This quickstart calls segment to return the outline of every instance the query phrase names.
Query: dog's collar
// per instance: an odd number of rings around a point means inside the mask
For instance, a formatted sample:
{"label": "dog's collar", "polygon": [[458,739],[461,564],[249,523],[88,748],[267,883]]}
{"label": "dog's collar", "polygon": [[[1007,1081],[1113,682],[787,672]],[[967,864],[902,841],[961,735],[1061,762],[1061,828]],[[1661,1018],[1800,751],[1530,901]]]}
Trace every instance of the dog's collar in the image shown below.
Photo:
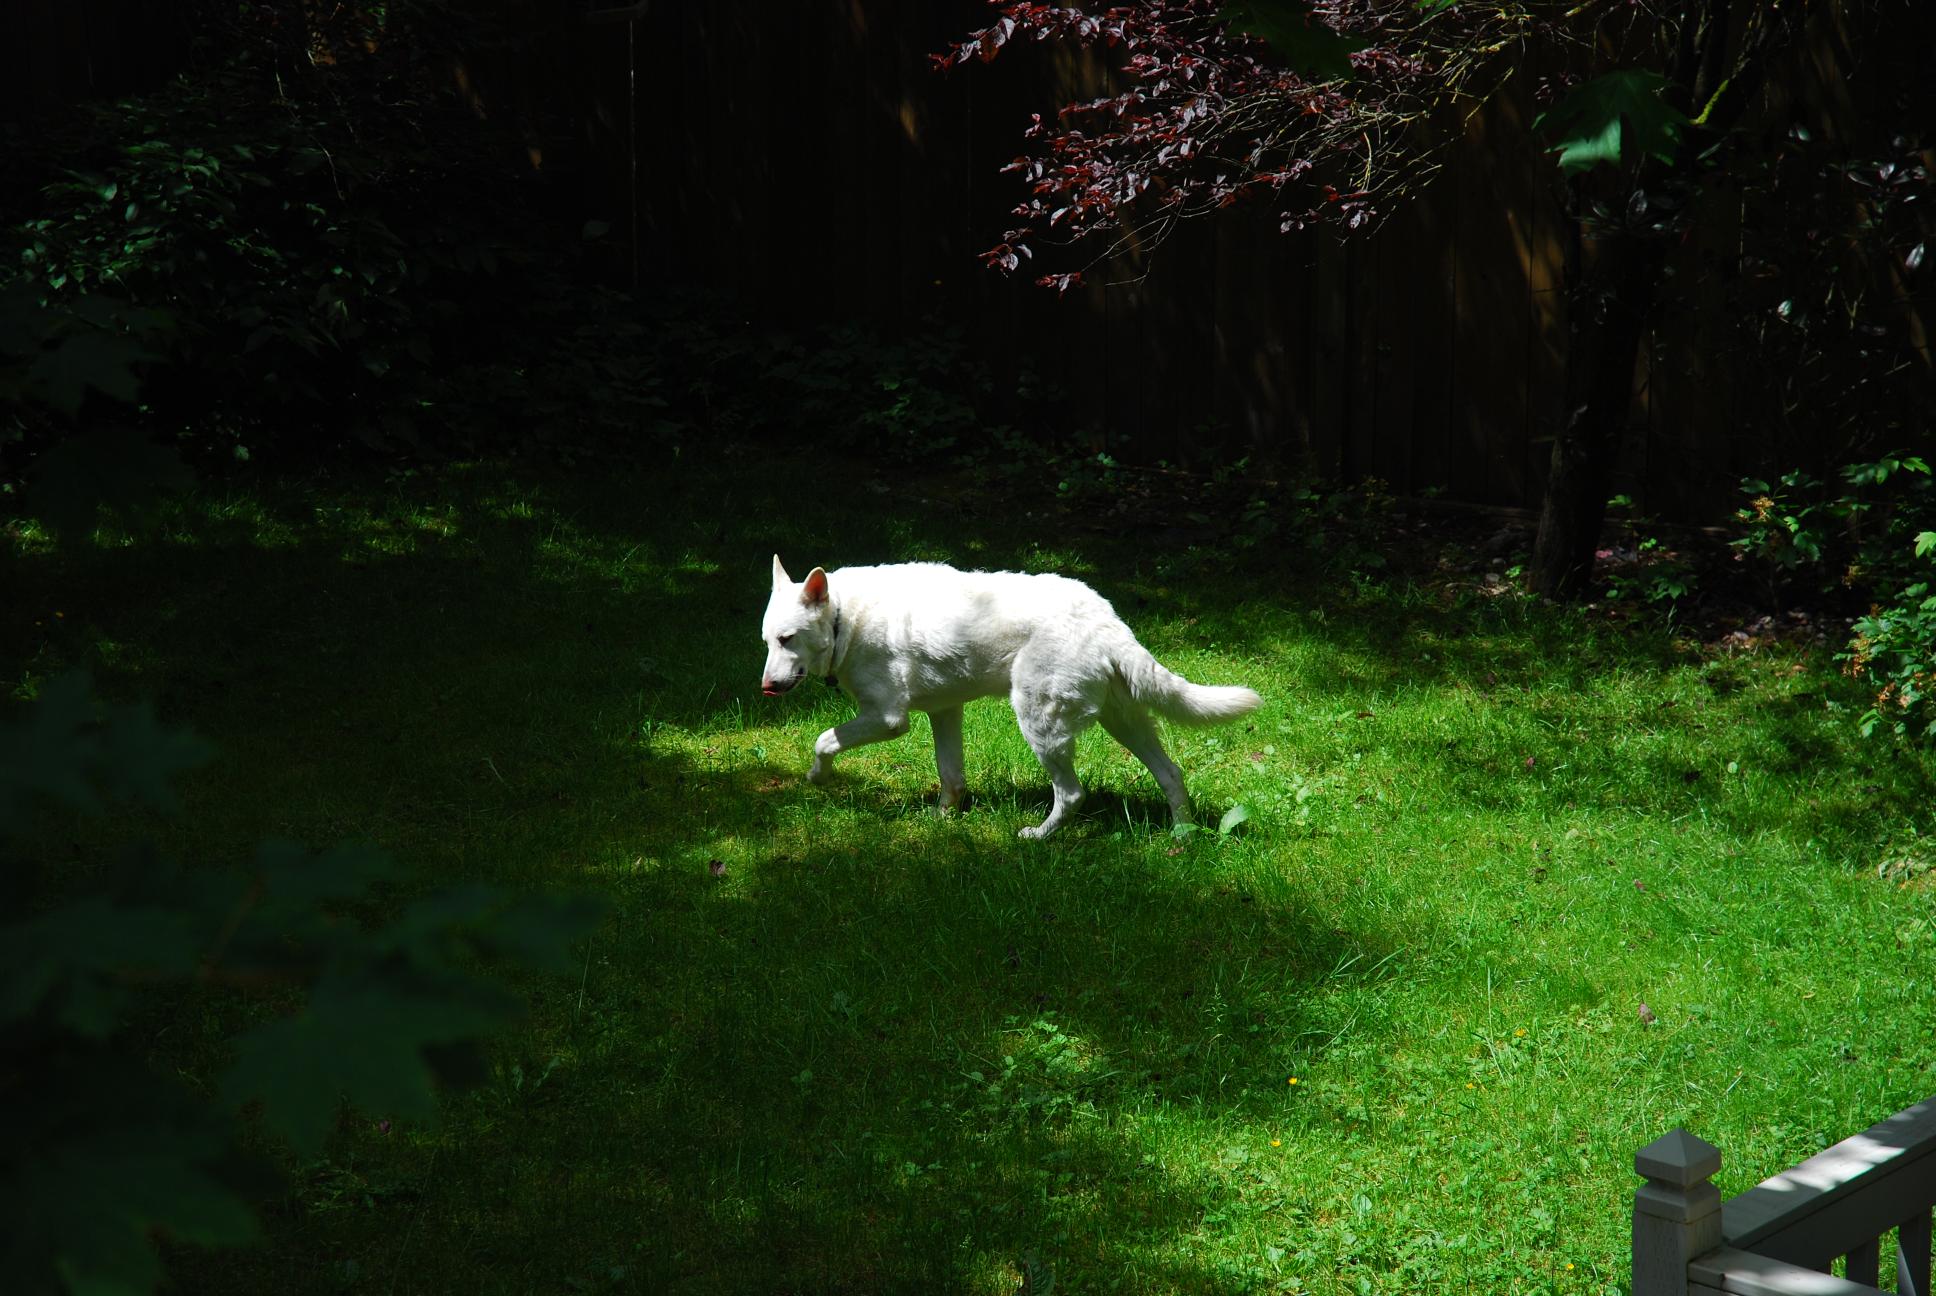
{"label": "dog's collar", "polygon": [[839,610],[836,605],[834,622],[829,647],[828,672],[824,679],[825,683],[830,686],[838,686],[838,680],[833,668],[838,652],[838,641],[841,623]]}

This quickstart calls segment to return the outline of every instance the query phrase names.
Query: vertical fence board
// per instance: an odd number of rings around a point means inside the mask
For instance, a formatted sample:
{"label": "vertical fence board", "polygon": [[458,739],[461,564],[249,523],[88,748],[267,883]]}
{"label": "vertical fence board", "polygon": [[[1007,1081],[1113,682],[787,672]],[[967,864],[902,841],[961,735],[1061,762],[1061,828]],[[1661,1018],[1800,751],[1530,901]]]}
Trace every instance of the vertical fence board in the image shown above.
{"label": "vertical fence board", "polygon": [[1282,250],[1281,288],[1272,304],[1272,318],[1284,337],[1285,367],[1280,399],[1272,410],[1259,411],[1259,424],[1287,427],[1294,439],[1287,448],[1296,462],[1312,463],[1315,421],[1311,395],[1321,384],[1314,365],[1315,330],[1312,323],[1317,292],[1315,274],[1318,241],[1307,231],[1291,235],[1268,234]]}
{"label": "vertical fence board", "polygon": [[1243,442],[1225,430],[1204,435],[1216,411],[1216,325],[1223,300],[1215,261],[1220,232],[1212,223],[1198,221],[1177,230],[1147,264],[1148,278],[1138,285],[1136,299],[1143,327],[1136,431],[1130,451],[1140,457],[1178,457],[1176,449],[1199,467],[1208,459],[1241,456]]}
{"label": "vertical fence board", "polygon": [[1845,1259],[1845,1277],[1850,1281],[1873,1287],[1879,1286],[1879,1240],[1873,1239],[1850,1251]]}
{"label": "vertical fence board", "polygon": [[1261,208],[1241,212],[1216,227],[1216,275],[1218,310],[1209,324],[1213,341],[1210,358],[1217,395],[1215,411],[1260,461],[1303,463],[1310,451],[1309,360],[1311,297],[1309,239],[1279,234],[1276,214]]}
{"label": "vertical fence board", "polygon": [[1106,319],[1107,355],[1105,375],[1105,417],[1103,447],[1113,453],[1121,449],[1125,441],[1136,443],[1145,433],[1142,419],[1147,375],[1143,328],[1145,283],[1118,270],[1121,277],[1106,287],[1107,314]]}
{"label": "vertical fence board", "polygon": [[1347,369],[1351,362],[1347,341],[1347,258],[1344,250],[1327,232],[1308,235],[1312,253],[1311,272],[1314,294],[1310,313],[1313,324],[1308,367],[1313,379],[1307,399],[1312,410],[1311,467],[1320,474],[1347,475],[1350,471],[1347,452]]}
{"label": "vertical fence board", "polygon": [[1530,322],[1526,310],[1527,283],[1523,257],[1525,199],[1531,195],[1530,170],[1514,162],[1526,147],[1522,108],[1508,94],[1490,112],[1473,116],[1468,128],[1468,149],[1457,168],[1461,242],[1457,265],[1457,326],[1453,340],[1455,454],[1451,487],[1459,497],[1504,503],[1521,501],[1529,386],[1526,368]]}
{"label": "vertical fence board", "polygon": [[1376,416],[1385,467],[1379,473],[1400,490],[1409,493],[1442,484],[1447,467],[1445,433],[1449,412],[1448,372],[1443,346],[1446,306],[1441,277],[1448,268],[1438,230],[1439,212],[1424,198],[1414,201],[1380,233],[1382,252],[1376,298],[1379,319],[1375,358],[1379,374]]}
{"label": "vertical fence board", "polygon": [[1391,456],[1379,439],[1378,409],[1380,402],[1378,342],[1381,322],[1377,294],[1378,270],[1384,259],[1384,244],[1374,239],[1358,239],[1347,244],[1344,250],[1346,272],[1345,415],[1341,432],[1348,479],[1375,477],[1388,480]]}
{"label": "vertical fence board", "polygon": [[1553,440],[1566,417],[1566,342],[1571,323],[1567,293],[1572,225],[1559,208],[1553,183],[1535,184],[1531,204],[1531,239],[1527,264],[1529,326],[1527,332],[1528,408],[1519,502],[1528,502],[1542,497],[1549,474]]}
{"label": "vertical fence board", "polygon": [[1897,1271],[1898,1292],[1917,1296],[1931,1296],[1932,1250],[1932,1211],[1925,1206],[1898,1226]]}
{"label": "vertical fence board", "polygon": [[1409,428],[1403,433],[1410,446],[1408,481],[1412,490],[1443,489],[1450,476],[1453,385],[1451,340],[1456,330],[1452,285],[1455,273],[1454,238],[1446,226],[1456,217],[1451,185],[1439,185],[1421,196],[1416,206],[1413,255],[1408,276],[1395,296],[1396,310],[1406,315],[1409,326],[1401,380],[1408,383],[1412,394]]}

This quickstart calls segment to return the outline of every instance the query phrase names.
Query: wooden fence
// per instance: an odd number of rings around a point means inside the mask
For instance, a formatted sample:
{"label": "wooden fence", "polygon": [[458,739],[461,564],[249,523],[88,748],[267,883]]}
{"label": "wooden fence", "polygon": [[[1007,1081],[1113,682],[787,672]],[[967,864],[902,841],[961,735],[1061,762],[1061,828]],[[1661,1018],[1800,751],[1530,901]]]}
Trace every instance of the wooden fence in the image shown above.
{"label": "wooden fence", "polygon": [[[656,287],[691,280],[747,303],[748,315],[784,323],[863,318],[891,329],[925,317],[963,326],[986,353],[1023,358],[1069,391],[1072,416],[1097,445],[1129,456],[1206,464],[1246,455],[1478,502],[1526,505],[1538,500],[1566,389],[1571,222],[1560,216],[1551,167],[1531,141],[1532,73],[1471,121],[1440,178],[1373,236],[1342,243],[1315,231],[1283,237],[1264,213],[1192,221],[1148,261],[1126,260],[1063,297],[982,270],[975,253],[998,240],[1021,187],[999,167],[1019,152],[1028,119],[1096,86],[1096,64],[1051,46],[1013,49],[988,65],[935,73],[928,57],[991,16],[982,0],[647,0],[528,0],[532,38],[486,51],[454,70],[478,114],[527,136],[533,163],[615,233],[610,273]],[[1620,487],[1666,518],[1710,520],[1736,498],[1739,477],[1798,464],[1810,428],[1782,430],[1770,416],[1770,382],[1731,355],[1708,300],[1681,300],[1644,347]],[[1883,39],[1882,17],[1919,0],[1841,0],[1824,8],[1820,38],[1777,74],[1752,130],[1778,142],[1804,102],[1810,120],[1914,122],[1935,96],[1919,42]],[[133,0],[26,0],[40,102],[54,77],[76,94],[128,89],[159,9]],[[1740,221],[1723,191],[1686,245],[1678,285],[1718,294]],[[1909,319],[1920,366],[1906,377],[1936,392],[1924,323]],[[1930,309],[1933,273],[1905,290]]]}
{"label": "wooden fence", "polygon": [[[1437,486],[1462,499],[1524,504],[1538,495],[1564,386],[1564,229],[1527,139],[1532,110],[1524,94],[1473,120],[1468,145],[1423,201],[1407,207],[1375,236],[1343,243],[1320,231],[1284,236],[1264,211],[1188,223],[1152,257],[1122,259],[1064,297],[982,270],[975,253],[998,240],[1022,187],[999,168],[1019,152],[1028,118],[1095,87],[1096,65],[1065,50],[1019,48],[988,65],[934,72],[927,57],[988,18],[985,4],[828,0],[773,7],[730,0],[712,5],[652,4],[629,23],[588,23],[576,64],[611,219],[624,226],[635,193],[647,280],[701,275],[770,318],[867,317],[891,323],[930,317],[966,325],[982,349],[1024,358],[1070,391],[1072,408],[1097,448],[1146,458],[1299,460],[1344,477],[1379,476],[1403,491]],[[644,181],[627,193],[634,165]]]}
{"label": "wooden fence", "polygon": [[[1100,87],[1096,63],[1054,47],[1013,48],[988,66],[933,72],[927,57],[990,17],[980,0],[804,0],[781,7],[740,0],[694,5],[661,2],[627,6],[628,22],[585,23],[570,65],[590,148],[605,170],[601,201],[616,224],[637,215],[643,272],[649,281],[698,276],[768,318],[869,317],[891,326],[927,316],[965,325],[985,351],[1022,355],[1070,390],[1074,416],[1100,450],[1202,464],[1244,455],[1471,501],[1528,506],[1542,495],[1552,435],[1564,417],[1569,328],[1568,267],[1579,256],[1551,166],[1532,139],[1534,75],[1528,70],[1467,126],[1438,181],[1370,237],[1341,242],[1320,231],[1281,236],[1267,212],[1189,222],[1150,259],[1125,258],[1064,297],[981,270],[975,253],[998,240],[1021,186],[999,168],[1020,151],[1028,117]],[[1644,346],[1619,488],[1665,518],[1710,521],[1739,501],[1739,479],[1834,457],[1815,427],[1783,427],[1766,376],[1745,368],[1725,335],[1731,258],[1740,252],[1741,198],[1721,191],[1678,252],[1673,300]],[[1770,152],[1799,116],[1846,123],[1914,110],[1887,97],[1890,84],[1932,85],[1870,27],[1842,20],[1867,5],[1825,8],[1814,40],[1777,71],[1750,128]],[[1923,322],[1930,289],[1902,306],[1921,358],[1904,379],[1936,391]]]}
{"label": "wooden fence", "polygon": [[[1936,1205],[1936,1096],[1900,1112],[1726,1202],[1709,1180],[1721,1167],[1720,1151],[1684,1130],[1675,1130],[1636,1154],[1636,1171],[1648,1181],[1636,1192],[1633,1228],[1633,1296],[1858,1296],[1879,1291],[1881,1239],[1896,1232],[1894,1290],[1901,1296],[1930,1296],[1932,1207]],[[1844,1273],[1831,1273],[1838,1260]]]}

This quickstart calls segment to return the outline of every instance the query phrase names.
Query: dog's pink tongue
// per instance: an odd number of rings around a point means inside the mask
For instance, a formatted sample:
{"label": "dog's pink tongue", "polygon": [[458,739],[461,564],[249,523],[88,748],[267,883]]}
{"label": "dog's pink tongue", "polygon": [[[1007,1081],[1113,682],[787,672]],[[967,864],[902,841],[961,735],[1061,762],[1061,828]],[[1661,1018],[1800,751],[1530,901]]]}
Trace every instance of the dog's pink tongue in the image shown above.
{"label": "dog's pink tongue", "polygon": [[762,694],[768,697],[776,697],[781,696],[780,690],[768,686],[762,688]]}

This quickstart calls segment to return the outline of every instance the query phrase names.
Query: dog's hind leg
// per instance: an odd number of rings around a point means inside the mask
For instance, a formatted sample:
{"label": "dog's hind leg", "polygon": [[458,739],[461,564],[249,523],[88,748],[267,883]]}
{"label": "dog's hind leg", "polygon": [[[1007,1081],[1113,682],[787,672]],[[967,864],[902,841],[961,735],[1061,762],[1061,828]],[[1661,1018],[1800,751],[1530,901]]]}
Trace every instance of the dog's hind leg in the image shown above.
{"label": "dog's hind leg", "polygon": [[939,785],[939,808],[946,812],[958,808],[966,794],[963,748],[963,713],[960,707],[933,710],[929,712],[934,741],[936,766]]}
{"label": "dog's hind leg", "polygon": [[1053,804],[1042,824],[1021,828],[1017,835],[1024,839],[1037,840],[1047,837],[1057,830],[1080,805],[1084,797],[1084,791],[1076,774],[1073,760],[1075,743],[1074,735],[1036,732],[1024,724],[1024,734],[1045,770],[1050,774],[1053,790]]}
{"label": "dog's hind leg", "polygon": [[816,740],[813,761],[807,776],[809,781],[816,784],[825,783],[831,776],[833,758],[841,752],[857,747],[900,737],[908,731],[909,723],[905,712],[895,715],[883,715],[863,711],[848,722],[825,731]]}
{"label": "dog's hind leg", "polygon": [[1080,733],[1097,720],[1098,705],[1065,679],[1058,679],[1052,671],[1036,674],[1026,652],[1014,663],[1011,699],[1023,735],[1050,776],[1054,797],[1050,812],[1041,824],[1018,830],[1023,839],[1042,839],[1056,831],[1082,802],[1085,794],[1074,767],[1075,742]]}
{"label": "dog's hind leg", "polygon": [[1139,707],[1130,705],[1106,707],[1101,717],[1103,728],[1142,762],[1155,778],[1169,802],[1175,823],[1193,823],[1189,800],[1180,770],[1163,746],[1154,719]]}

